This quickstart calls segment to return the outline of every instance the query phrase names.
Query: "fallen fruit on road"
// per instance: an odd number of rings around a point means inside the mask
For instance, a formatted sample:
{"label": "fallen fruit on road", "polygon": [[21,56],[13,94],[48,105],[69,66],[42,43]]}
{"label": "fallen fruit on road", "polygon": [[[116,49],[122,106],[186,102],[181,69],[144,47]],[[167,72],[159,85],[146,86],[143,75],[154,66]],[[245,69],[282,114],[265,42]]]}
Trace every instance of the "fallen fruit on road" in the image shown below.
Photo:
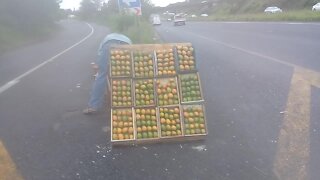
{"label": "fallen fruit on road", "polygon": [[130,51],[126,50],[112,50],[110,51],[111,67],[111,75],[115,77],[130,76],[131,74],[131,65],[132,67],[131,60],[131,55]]}
{"label": "fallen fruit on road", "polygon": [[112,112],[112,140],[133,140],[134,138],[133,120],[132,115],[132,109],[113,109]]}
{"label": "fallen fruit on road", "polygon": [[119,107],[132,106],[132,102],[131,87],[131,80],[125,79],[121,79],[117,80],[112,80],[112,106],[117,107]]}

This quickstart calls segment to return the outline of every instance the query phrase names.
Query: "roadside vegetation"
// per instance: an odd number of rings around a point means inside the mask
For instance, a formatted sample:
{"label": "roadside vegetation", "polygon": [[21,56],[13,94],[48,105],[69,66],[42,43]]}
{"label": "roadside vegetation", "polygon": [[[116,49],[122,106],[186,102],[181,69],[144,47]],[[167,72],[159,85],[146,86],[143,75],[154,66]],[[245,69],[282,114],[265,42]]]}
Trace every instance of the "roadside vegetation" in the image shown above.
{"label": "roadside vegetation", "polygon": [[142,17],[137,17],[125,15],[114,15],[104,20],[100,20],[101,24],[105,24],[109,27],[110,27],[112,32],[118,32],[126,35],[135,43],[153,43],[155,42],[153,38],[154,38],[155,32],[152,25],[145,19]]}
{"label": "roadside vegetation", "polygon": [[117,0],[109,0],[108,3],[102,3],[98,0],[93,1],[89,0],[82,0],[80,9],[79,10],[78,15],[81,19],[89,21],[93,21],[106,26],[113,32],[121,33],[126,35],[135,43],[155,43],[154,39],[155,33],[153,27],[150,23],[148,19],[153,10],[153,6],[149,0],[142,0],[142,16],[127,15],[123,12],[119,11],[118,4]]}
{"label": "roadside vegetation", "polygon": [[6,51],[19,46],[38,40],[47,36],[56,28],[57,28],[54,23],[59,16],[59,0],[26,0],[22,1],[14,0],[1,0],[0,3],[0,55]]}
{"label": "roadside vegetation", "polygon": [[291,11],[280,13],[270,14],[262,13],[232,14],[215,14],[211,15],[208,17],[203,17],[191,18],[188,20],[197,21],[290,21],[305,22],[309,22],[320,21],[320,12],[315,12],[308,10],[302,10],[298,11]]}
{"label": "roadside vegetation", "polygon": [[[180,12],[188,14],[190,16],[193,14],[197,16],[197,18],[189,18],[189,20],[214,21],[320,21],[320,12],[314,12],[311,10],[313,5],[314,5],[320,0],[208,0],[204,1],[192,0],[187,1],[189,2],[184,2],[172,4],[165,8],[158,9],[159,12],[169,11],[170,12]],[[276,6],[282,9],[284,13],[270,14],[264,14],[264,9],[270,6]],[[208,17],[201,17],[200,14],[208,14]]]}

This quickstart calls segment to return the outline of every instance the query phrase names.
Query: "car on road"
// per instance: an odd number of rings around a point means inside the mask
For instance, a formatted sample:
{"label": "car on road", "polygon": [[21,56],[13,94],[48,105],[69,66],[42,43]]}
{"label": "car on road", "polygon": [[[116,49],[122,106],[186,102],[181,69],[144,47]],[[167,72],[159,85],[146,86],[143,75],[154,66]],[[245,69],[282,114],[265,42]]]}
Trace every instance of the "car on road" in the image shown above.
{"label": "car on road", "polygon": [[159,14],[151,14],[150,16],[150,20],[153,26],[154,25],[161,25],[161,21],[160,16]]}
{"label": "car on road", "polygon": [[153,25],[161,25],[161,21],[159,16],[154,16],[152,22]]}
{"label": "car on road", "polygon": [[278,7],[274,7],[276,6],[272,7],[268,7],[263,11],[266,13],[282,13],[283,12],[282,9],[281,9]]}
{"label": "car on road", "polygon": [[70,19],[75,18],[75,15],[71,14],[67,16],[69,17],[67,18],[72,18]]}
{"label": "car on road", "polygon": [[312,11],[320,11],[320,3],[315,4],[312,8]]}
{"label": "car on road", "polygon": [[175,15],[173,19],[174,26],[185,25],[186,25],[186,18],[184,16],[180,15]]}
{"label": "car on road", "polygon": [[199,16],[204,17],[208,17],[208,14],[202,14]]}

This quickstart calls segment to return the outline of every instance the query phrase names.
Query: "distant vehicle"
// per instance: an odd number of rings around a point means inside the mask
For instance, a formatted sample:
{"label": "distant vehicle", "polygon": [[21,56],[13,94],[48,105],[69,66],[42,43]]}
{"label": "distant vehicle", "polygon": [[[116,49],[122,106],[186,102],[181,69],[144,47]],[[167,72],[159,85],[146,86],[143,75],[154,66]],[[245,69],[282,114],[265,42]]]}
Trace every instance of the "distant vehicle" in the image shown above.
{"label": "distant vehicle", "polygon": [[313,12],[314,11],[320,11],[320,3],[318,3],[316,4],[312,7]]}
{"label": "distant vehicle", "polygon": [[208,17],[208,14],[202,14],[199,16],[204,17]]}
{"label": "distant vehicle", "polygon": [[193,15],[195,14],[191,15],[192,18],[196,18],[197,16],[198,15]]}
{"label": "distant vehicle", "polygon": [[154,18],[153,16],[153,23],[151,24],[156,25],[161,25],[161,21],[159,16],[155,16]]}
{"label": "distant vehicle", "polygon": [[172,19],[170,18],[168,18],[167,21],[172,21]]}
{"label": "distant vehicle", "polygon": [[75,15],[71,14],[67,16],[69,17],[67,18],[75,18]]}
{"label": "distant vehicle", "polygon": [[263,11],[266,13],[282,13],[282,9],[281,9],[277,7],[268,7]]}
{"label": "distant vehicle", "polygon": [[157,14],[153,14],[150,16],[150,20],[153,25],[161,25],[161,20],[159,15]]}
{"label": "distant vehicle", "polygon": [[173,19],[174,25],[175,26],[181,25],[185,25],[186,23],[186,18],[185,18],[181,15],[175,15]]}

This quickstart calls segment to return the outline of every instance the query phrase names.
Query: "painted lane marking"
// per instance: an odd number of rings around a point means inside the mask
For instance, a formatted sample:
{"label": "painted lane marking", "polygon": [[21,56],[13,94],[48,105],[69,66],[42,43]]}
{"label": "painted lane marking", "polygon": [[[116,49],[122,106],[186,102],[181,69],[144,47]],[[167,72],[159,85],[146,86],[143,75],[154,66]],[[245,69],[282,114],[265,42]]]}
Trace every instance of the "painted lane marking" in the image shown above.
{"label": "painted lane marking", "polygon": [[288,62],[283,61],[273,57],[265,55],[260,53],[245,49],[239,47],[226,43],[216,40],[207,38],[207,37],[200,35],[198,35],[194,33],[188,32],[189,33],[195,35],[193,36],[198,36],[198,37],[207,41],[210,41],[214,43],[219,44],[226,47],[243,52],[247,54],[248,54],[259,57],[265,59],[269,60],[285,65],[292,67],[300,67],[296,65]]}
{"label": "painted lane marking", "polygon": [[9,153],[8,152],[5,147],[0,138],[0,179],[3,180],[23,180],[22,176],[20,174],[17,170],[15,165],[12,160]]}
{"label": "painted lane marking", "polygon": [[90,24],[86,23],[90,28],[91,30],[91,32],[86,36],[78,42],[66,49],[54,56],[46,60],[42,63],[36,66],[24,73],[0,87],[0,94],[4,92],[18,83],[23,78],[29,75],[35,71],[39,69],[49,63],[52,62],[65,53],[69,51],[73,48],[79,45],[92,36],[94,32],[94,29]]}
{"label": "painted lane marking", "polygon": [[309,82],[305,80],[303,71],[299,69],[295,69],[291,82],[291,86],[288,98],[286,111],[281,130],[280,131],[277,150],[274,162],[274,172],[277,177],[282,180],[290,180],[294,179],[299,180],[304,180],[309,179],[308,177],[309,175],[308,170],[310,155],[310,140],[309,133],[310,125],[311,87]]}
{"label": "painted lane marking", "polygon": [[311,89],[311,85],[320,88],[320,74],[306,69],[299,68],[295,68],[292,78],[290,91],[288,97],[286,112],[280,132],[278,141],[278,145],[274,163],[274,171],[277,177],[282,180],[293,180],[291,179],[304,180],[309,179],[310,145],[310,129]]}

